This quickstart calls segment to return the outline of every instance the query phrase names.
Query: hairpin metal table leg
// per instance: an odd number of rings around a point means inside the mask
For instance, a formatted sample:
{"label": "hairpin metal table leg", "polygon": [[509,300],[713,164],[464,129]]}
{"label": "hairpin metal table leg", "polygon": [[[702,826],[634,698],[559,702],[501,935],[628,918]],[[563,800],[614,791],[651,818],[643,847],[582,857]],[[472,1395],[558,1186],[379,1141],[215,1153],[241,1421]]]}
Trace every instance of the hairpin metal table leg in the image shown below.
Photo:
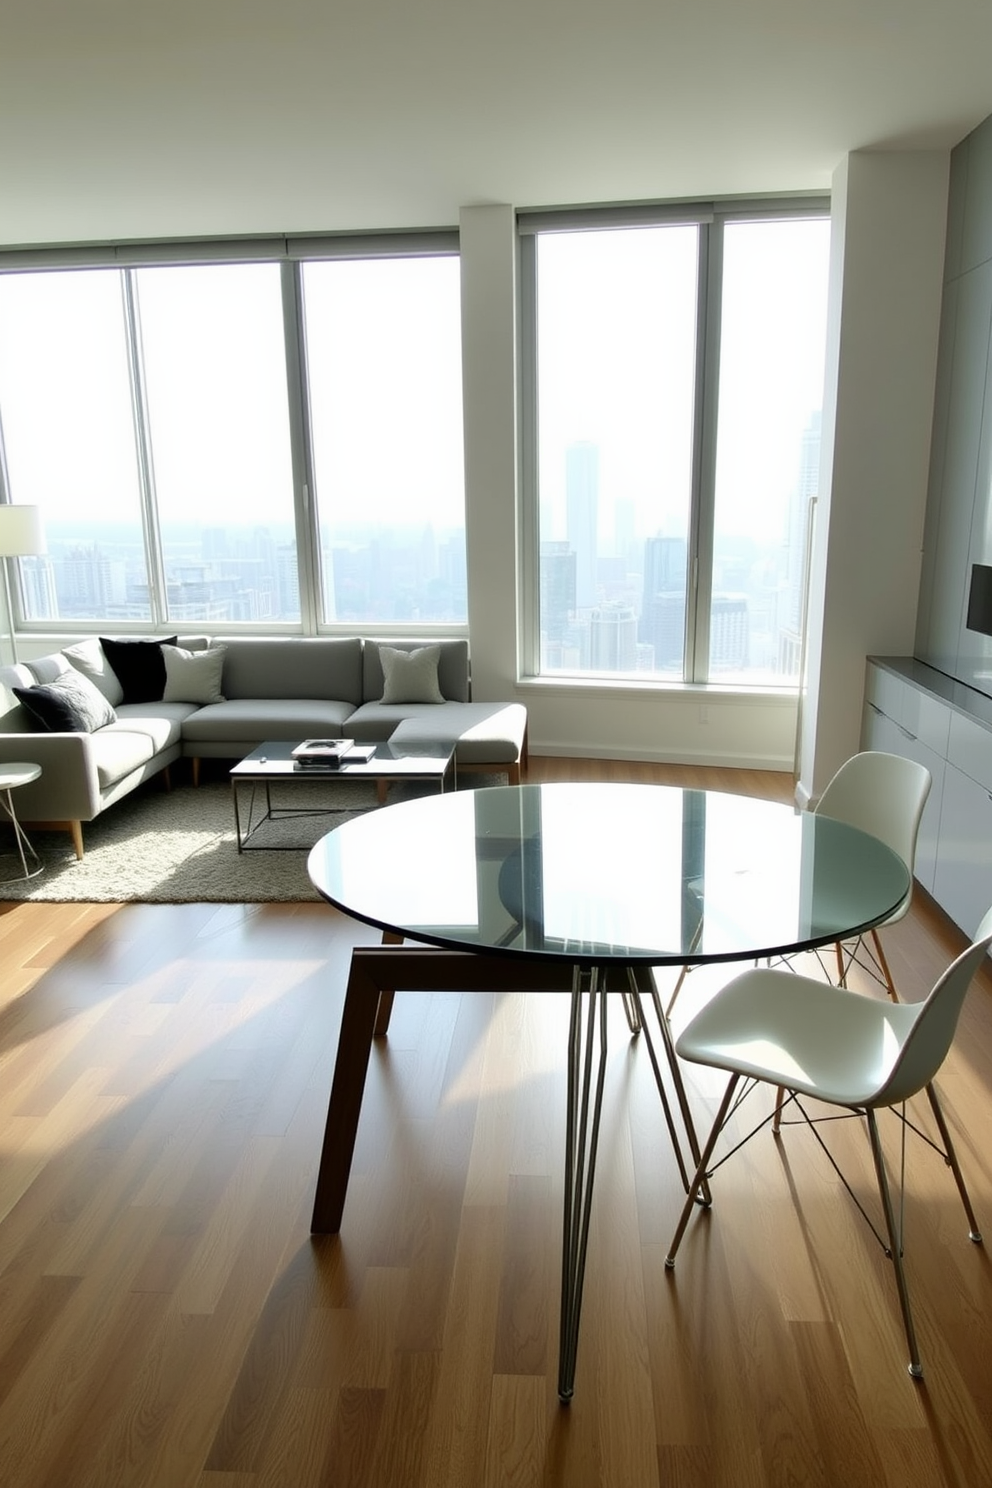
{"label": "hairpin metal table leg", "polygon": [[[607,1055],[606,984],[599,967],[574,968],[568,1050],[568,1088],[567,1105],[558,1391],[560,1401],[567,1404],[573,1396],[584,1275]],[[597,1038],[599,1046],[598,1060],[593,1061]]]}

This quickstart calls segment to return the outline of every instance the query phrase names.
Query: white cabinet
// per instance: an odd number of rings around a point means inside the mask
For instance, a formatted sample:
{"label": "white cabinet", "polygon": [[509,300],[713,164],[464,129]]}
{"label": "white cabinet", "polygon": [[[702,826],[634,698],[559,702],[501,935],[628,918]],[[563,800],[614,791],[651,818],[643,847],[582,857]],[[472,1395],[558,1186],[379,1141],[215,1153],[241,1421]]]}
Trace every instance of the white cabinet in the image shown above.
{"label": "white cabinet", "polygon": [[945,773],[937,869],[933,895],[964,933],[972,935],[992,901],[992,796],[986,788],[949,763]]}
{"label": "white cabinet", "polygon": [[868,660],[861,748],[883,750],[916,760],[930,769],[932,785],[921,823],[914,874],[963,931],[971,935],[992,902],[992,702],[930,668],[910,660],[890,659],[887,666]]}
{"label": "white cabinet", "polygon": [[916,879],[934,894],[947,738],[951,712],[937,700],[928,697],[923,708],[918,692],[907,682],[870,664],[862,732],[861,748],[879,750],[909,758],[925,766],[931,774],[931,787],[920,823],[914,872]]}

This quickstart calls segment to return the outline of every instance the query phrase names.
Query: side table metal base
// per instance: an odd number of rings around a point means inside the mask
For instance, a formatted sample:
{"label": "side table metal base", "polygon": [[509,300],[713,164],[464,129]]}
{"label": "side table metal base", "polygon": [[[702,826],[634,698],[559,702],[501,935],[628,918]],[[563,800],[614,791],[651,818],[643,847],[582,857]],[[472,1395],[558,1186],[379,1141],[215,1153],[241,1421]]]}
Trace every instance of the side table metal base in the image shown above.
{"label": "side table metal base", "polygon": [[[17,819],[12,800],[12,787],[0,788],[0,806],[6,813],[13,828],[22,867],[22,874],[0,879],[0,883],[11,883],[29,880],[40,875],[44,870],[44,865]],[[29,868],[29,859],[33,861]]]}

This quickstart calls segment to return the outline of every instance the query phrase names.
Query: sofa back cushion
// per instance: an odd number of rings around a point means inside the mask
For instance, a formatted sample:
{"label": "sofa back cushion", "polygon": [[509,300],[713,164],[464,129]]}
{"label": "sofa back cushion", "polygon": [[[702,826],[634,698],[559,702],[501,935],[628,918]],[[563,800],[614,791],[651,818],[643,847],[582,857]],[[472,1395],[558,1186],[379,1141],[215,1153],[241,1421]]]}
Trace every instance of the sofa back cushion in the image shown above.
{"label": "sofa back cushion", "polygon": [[460,638],[451,638],[433,642],[426,640],[384,640],[380,642],[368,639],[364,642],[364,701],[378,701],[383,697],[384,677],[379,651],[380,644],[391,649],[412,651],[431,645],[439,645],[438,682],[443,699],[450,701],[465,702],[470,700],[469,658],[468,641]]}
{"label": "sofa back cushion", "polygon": [[223,669],[222,692],[227,699],[301,699],[342,701],[357,706],[362,700],[362,647],[360,638],[314,638],[294,637],[272,640],[253,637],[224,638],[227,646]]}

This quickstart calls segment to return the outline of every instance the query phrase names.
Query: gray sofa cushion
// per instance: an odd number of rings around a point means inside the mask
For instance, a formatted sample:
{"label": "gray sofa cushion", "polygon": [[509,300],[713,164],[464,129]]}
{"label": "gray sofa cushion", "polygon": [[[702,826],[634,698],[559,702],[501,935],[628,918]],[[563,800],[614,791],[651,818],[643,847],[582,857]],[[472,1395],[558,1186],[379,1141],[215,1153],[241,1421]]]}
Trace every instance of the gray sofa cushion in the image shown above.
{"label": "gray sofa cushion", "polygon": [[311,699],[340,701],[354,706],[362,701],[362,647],[360,638],[288,638],[284,640],[239,637],[225,639],[227,650],[224,662],[222,690],[227,700],[252,699]]}
{"label": "gray sofa cushion", "polygon": [[268,739],[293,740],[299,742],[308,737],[321,736],[340,737],[353,711],[351,703],[301,698],[264,698],[232,700],[194,710],[183,726],[185,753],[195,755],[197,743],[225,744],[230,743],[251,747]]}
{"label": "gray sofa cushion", "polygon": [[[181,743],[184,721],[196,711],[196,704],[158,702],[141,704],[122,704],[117,711],[117,721],[109,726],[110,730],[144,734],[150,737],[155,753]],[[109,730],[102,729],[101,735]]]}
{"label": "gray sofa cushion", "polygon": [[394,705],[369,702],[353,713],[346,724],[347,734],[362,742],[378,742],[390,739],[394,744],[413,743],[419,744],[456,743],[456,759],[463,763],[516,763],[520,759],[527,722],[526,708],[521,704],[483,703],[444,703],[440,705]]}
{"label": "gray sofa cushion", "polygon": [[[393,649],[410,651],[431,644],[439,644],[438,679],[441,693],[446,700],[468,702],[470,695],[468,642],[458,637],[432,643],[422,640],[381,642]],[[363,670],[363,698],[365,702],[373,702],[382,698],[384,689],[384,678],[379,652],[380,643],[367,638],[364,645]]]}
{"label": "gray sofa cushion", "polygon": [[99,784],[101,792],[146,762],[157,752],[149,734],[119,730],[112,727],[91,735]]}
{"label": "gray sofa cushion", "polygon": [[34,680],[42,684],[49,684],[71,669],[70,665],[63,652],[54,652],[40,657],[31,659],[27,664],[33,675]]}

